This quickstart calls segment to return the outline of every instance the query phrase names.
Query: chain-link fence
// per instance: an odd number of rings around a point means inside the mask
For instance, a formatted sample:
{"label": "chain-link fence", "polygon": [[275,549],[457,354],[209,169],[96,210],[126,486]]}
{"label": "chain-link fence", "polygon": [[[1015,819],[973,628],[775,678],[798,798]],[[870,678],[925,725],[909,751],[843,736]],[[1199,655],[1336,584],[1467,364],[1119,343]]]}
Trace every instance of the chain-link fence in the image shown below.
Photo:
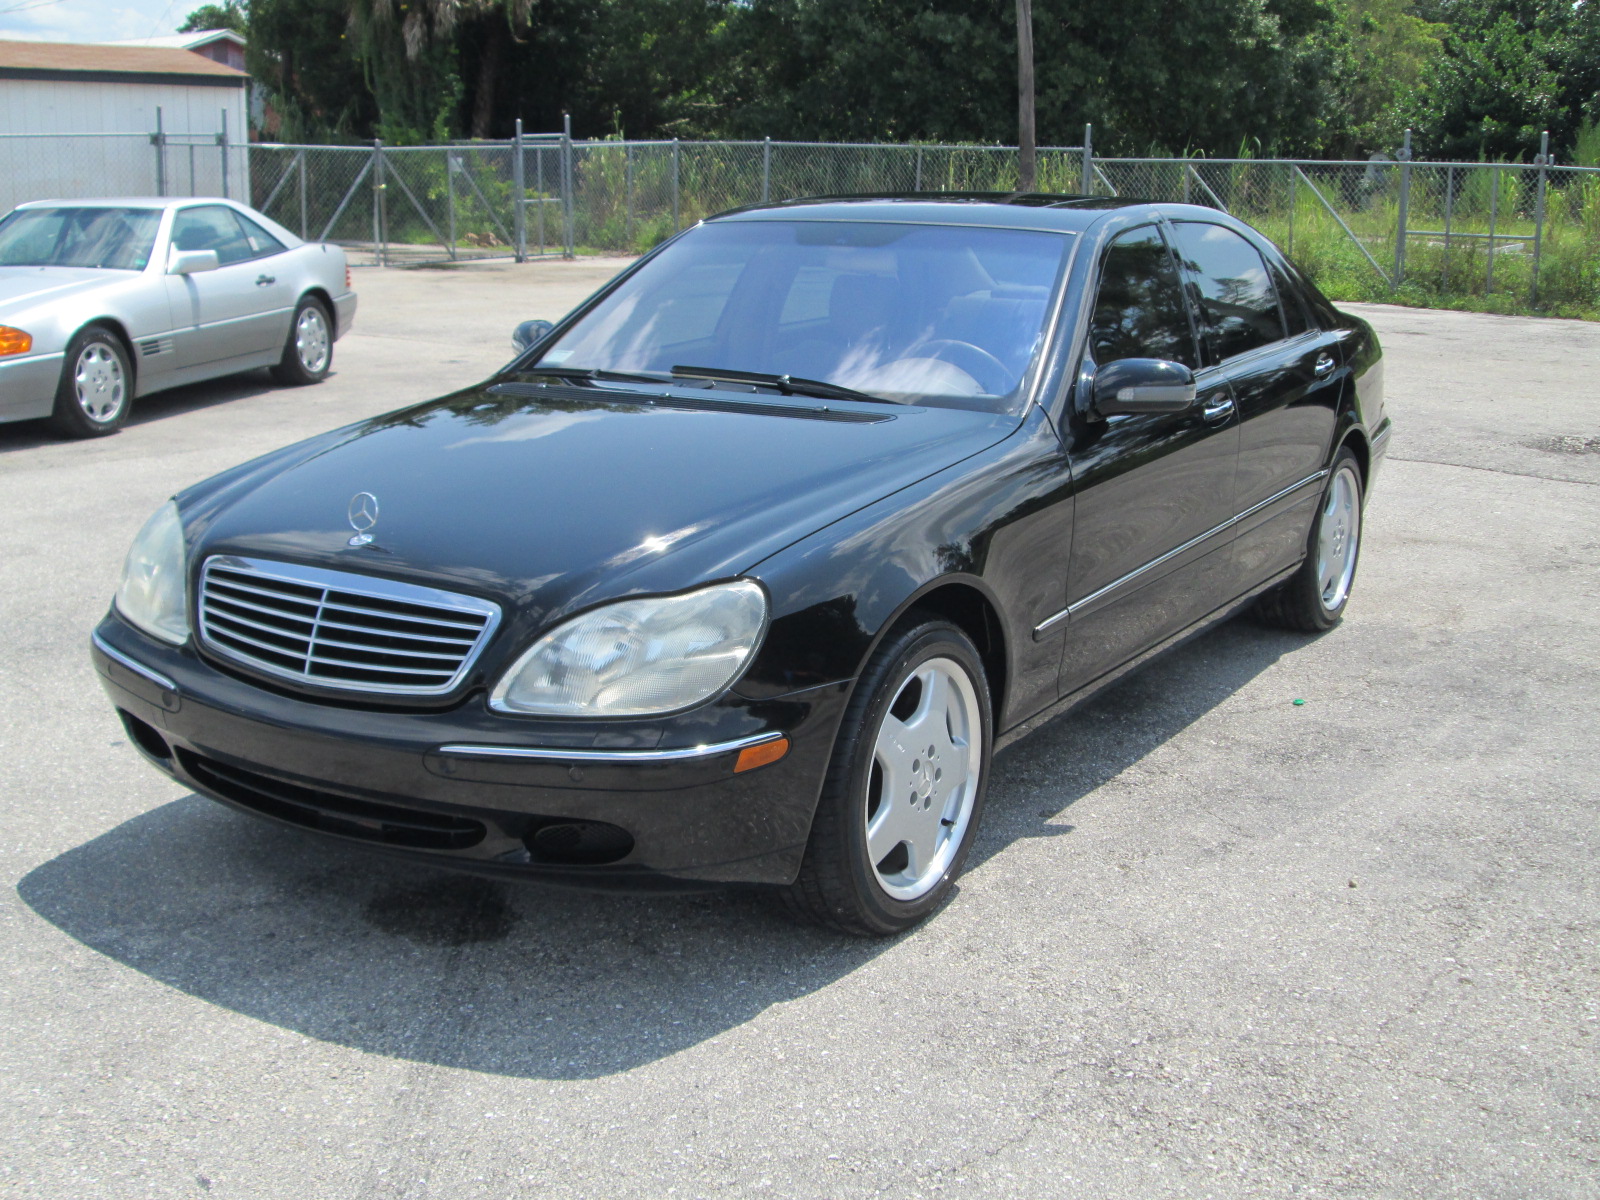
{"label": "chain-link fence", "polygon": [[[163,134],[0,136],[0,210],[26,199],[99,195],[226,195],[246,200],[304,238],[341,243],[356,264],[405,265],[495,257],[527,258],[584,251],[639,253],[705,216],[743,205],[825,194],[1012,191],[1018,184],[1018,152],[1010,147],[776,142],[574,141],[563,134],[520,135],[512,140],[420,147],[237,144],[220,134]],[[1041,148],[1034,187],[1039,191],[1187,202],[1216,207],[1247,220],[1283,246],[1329,294],[1345,299],[1492,297],[1590,314],[1600,306],[1600,169],[1553,166],[1543,152],[1533,164],[1436,164],[1379,158],[1371,162],[1105,158],[1090,152],[1086,146]]]}
{"label": "chain-link fence", "polygon": [[146,134],[0,134],[0,213],[29,200],[127,196],[214,195],[243,199],[250,194],[248,148],[217,133],[177,134],[154,132]]}

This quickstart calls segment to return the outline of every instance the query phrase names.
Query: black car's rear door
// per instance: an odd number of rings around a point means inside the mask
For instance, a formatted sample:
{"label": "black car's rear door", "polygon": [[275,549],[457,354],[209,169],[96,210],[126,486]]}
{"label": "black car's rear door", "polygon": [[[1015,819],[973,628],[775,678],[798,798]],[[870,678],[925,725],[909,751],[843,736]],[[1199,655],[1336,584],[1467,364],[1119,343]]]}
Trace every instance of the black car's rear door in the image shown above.
{"label": "black car's rear door", "polygon": [[1239,519],[1231,534],[1239,593],[1294,564],[1303,552],[1312,511],[1320,494],[1318,483],[1329,452],[1343,379],[1336,333],[1317,329],[1277,260],[1232,229],[1206,221],[1176,221],[1170,227],[1201,322],[1206,354],[1228,380],[1240,417],[1240,451],[1233,511]]}
{"label": "black car's rear door", "polygon": [[1079,395],[1065,423],[1076,491],[1073,545],[1069,563],[1067,625],[1061,676],[1062,694],[1071,693],[1207,613],[1223,600],[1229,575],[1224,533],[1233,500],[1239,429],[1228,385],[1219,373],[1202,366],[1178,271],[1159,226],[1153,223],[1121,233],[1103,254],[1087,352],[1094,368],[1122,358],[1162,358],[1196,368],[1199,402],[1182,412],[1096,416]]}

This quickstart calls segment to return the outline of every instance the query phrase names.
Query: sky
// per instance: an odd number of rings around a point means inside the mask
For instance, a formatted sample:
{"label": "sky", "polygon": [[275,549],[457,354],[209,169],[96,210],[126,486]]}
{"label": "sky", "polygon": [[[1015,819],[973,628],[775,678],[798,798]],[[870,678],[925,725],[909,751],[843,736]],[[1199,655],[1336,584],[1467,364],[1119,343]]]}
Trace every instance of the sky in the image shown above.
{"label": "sky", "polygon": [[35,40],[69,42],[99,42],[173,34],[189,12],[200,6],[203,0],[0,0],[0,40]]}

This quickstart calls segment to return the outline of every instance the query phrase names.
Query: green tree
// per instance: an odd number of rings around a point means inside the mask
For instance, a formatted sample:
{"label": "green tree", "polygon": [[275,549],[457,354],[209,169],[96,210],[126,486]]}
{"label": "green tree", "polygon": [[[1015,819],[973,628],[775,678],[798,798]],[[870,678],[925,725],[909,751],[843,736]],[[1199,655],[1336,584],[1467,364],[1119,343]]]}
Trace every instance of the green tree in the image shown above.
{"label": "green tree", "polygon": [[238,0],[224,0],[221,4],[207,3],[189,13],[176,32],[183,33],[225,29],[242,34],[247,32],[248,15],[245,5]]}
{"label": "green tree", "polygon": [[379,115],[377,105],[347,38],[347,17],[343,11],[320,0],[252,0],[247,30],[246,67],[264,91],[277,127],[268,131],[283,140],[297,142],[342,142],[370,137]]}
{"label": "green tree", "polygon": [[1571,155],[1584,120],[1600,118],[1600,4],[1593,0],[1441,0],[1426,14],[1446,25],[1443,52],[1429,63],[1409,109],[1424,151],[1435,157],[1528,159],[1538,150],[1541,131],[1549,129],[1553,149],[1561,156]]}

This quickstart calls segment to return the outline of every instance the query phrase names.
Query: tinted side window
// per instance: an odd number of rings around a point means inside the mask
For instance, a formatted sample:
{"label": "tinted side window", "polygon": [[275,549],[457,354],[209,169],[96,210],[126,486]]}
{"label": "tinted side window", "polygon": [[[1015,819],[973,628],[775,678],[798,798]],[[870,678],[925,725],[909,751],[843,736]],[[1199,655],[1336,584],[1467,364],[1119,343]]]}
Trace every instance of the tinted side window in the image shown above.
{"label": "tinted side window", "polygon": [[247,241],[231,210],[219,205],[181,210],[174,219],[172,238],[174,246],[180,250],[215,250],[220,264],[225,266],[255,257],[255,252]]}
{"label": "tinted side window", "polygon": [[1216,224],[1197,222],[1177,222],[1174,227],[1178,253],[1191,274],[1206,336],[1216,359],[1220,360],[1284,338],[1285,332],[1275,289],[1259,252],[1236,233]]}
{"label": "tinted side window", "polygon": [[1268,261],[1272,279],[1281,301],[1287,336],[1295,337],[1307,331],[1312,324],[1303,300],[1298,291],[1277,263]]}
{"label": "tinted side window", "polygon": [[1103,364],[1126,358],[1154,358],[1180,362],[1193,368],[1198,365],[1191,328],[1185,308],[1178,272],[1157,227],[1135,229],[1116,238],[1105,259],[1091,327],[1091,346],[1096,363]]}
{"label": "tinted side window", "polygon": [[242,228],[245,238],[257,258],[282,252],[285,248],[281,242],[255,222],[236,212],[232,214]]}

